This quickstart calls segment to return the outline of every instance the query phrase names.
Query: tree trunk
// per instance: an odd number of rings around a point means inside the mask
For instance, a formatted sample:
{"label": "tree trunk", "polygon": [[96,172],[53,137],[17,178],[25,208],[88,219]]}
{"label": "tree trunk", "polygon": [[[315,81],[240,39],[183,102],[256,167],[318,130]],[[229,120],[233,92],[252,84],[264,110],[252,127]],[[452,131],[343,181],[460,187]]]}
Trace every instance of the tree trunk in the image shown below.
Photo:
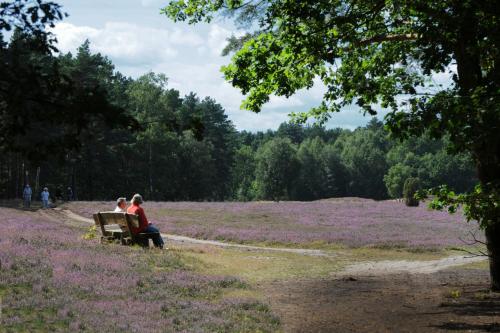
{"label": "tree trunk", "polygon": [[12,197],[13,191],[12,193],[13,181],[13,175],[12,177],[13,172],[12,170],[13,168],[12,163],[13,165],[12,158],[12,154],[8,154],[9,158],[8,159],[8,173],[7,171],[8,177],[8,183],[7,198],[11,199]]}
{"label": "tree trunk", "polygon": [[71,168],[71,183],[72,195],[72,199],[73,201],[77,201],[78,199],[77,194],[76,181],[75,168],[74,163]]}
{"label": "tree trunk", "polygon": [[497,223],[492,226],[487,227],[485,230],[487,244],[487,248],[489,257],[490,275],[491,283],[491,291],[500,291],[500,224]]}
{"label": "tree trunk", "polygon": [[[489,257],[491,288],[494,291],[500,291],[500,216],[496,216],[494,219],[494,223],[485,228],[485,233],[488,253]],[[500,170],[500,153],[489,150],[488,154],[484,154],[482,158],[478,158],[478,178],[482,186],[489,184],[495,186],[500,185],[498,170]],[[496,145],[492,143],[489,147],[493,147],[496,150],[500,150],[500,144]]]}
{"label": "tree trunk", "polygon": [[84,197],[89,198],[87,199],[91,201],[94,200],[93,176],[93,152],[90,147],[90,144],[94,144],[89,142],[89,146],[87,149],[87,158],[86,162],[87,168],[87,190],[84,196]]}
{"label": "tree trunk", "polygon": [[[457,67],[459,93],[463,98],[461,102],[471,108],[470,95],[480,86],[483,79],[481,68],[481,56],[478,45],[479,38],[478,35],[479,31],[477,18],[472,10],[469,10],[465,7],[460,7],[463,11],[463,23],[459,27],[456,46],[454,57],[455,56]],[[472,151],[477,164],[478,178],[481,185],[500,186],[500,176],[498,170],[500,170],[500,143],[497,137],[491,137],[484,141],[478,141]],[[494,223],[486,228],[485,231],[490,268],[491,289],[495,291],[500,291],[500,216],[493,217]],[[475,114],[475,110],[470,109],[471,114]]]}
{"label": "tree trunk", "polygon": [[40,173],[40,166],[37,167],[35,182],[34,193],[35,193],[34,198],[38,198],[39,189],[40,189],[39,185]]}
{"label": "tree trunk", "polygon": [[152,161],[153,157],[152,144],[150,141],[149,146],[149,156],[148,160],[149,180],[149,194],[150,200],[154,200],[153,191],[153,165]]}
{"label": "tree trunk", "polygon": [[16,170],[15,189],[15,199],[18,199],[19,197],[19,190],[18,192],[19,186],[19,181],[21,176],[22,178],[19,161],[19,156],[16,152],[16,160],[15,158],[16,164]]}

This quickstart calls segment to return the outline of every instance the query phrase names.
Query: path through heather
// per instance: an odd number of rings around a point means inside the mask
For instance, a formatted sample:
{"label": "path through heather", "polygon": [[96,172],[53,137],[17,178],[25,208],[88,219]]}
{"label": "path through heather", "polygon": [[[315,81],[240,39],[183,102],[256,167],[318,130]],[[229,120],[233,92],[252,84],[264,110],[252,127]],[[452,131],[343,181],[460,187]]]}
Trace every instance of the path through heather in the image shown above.
{"label": "path through heather", "polygon": [[[437,272],[441,270],[485,260],[485,257],[458,256],[450,256],[443,259],[422,261],[395,260],[373,261],[367,261],[354,263],[334,275],[341,276],[349,275],[354,276],[372,275],[372,276],[403,273],[416,274],[428,274]],[[237,248],[252,251],[272,251],[293,253],[303,255],[333,257],[342,255],[342,251],[329,251],[313,249],[288,248],[257,246],[229,243],[211,240],[198,239],[184,236],[168,234],[161,234],[164,239],[178,243],[187,243],[214,246],[224,248]],[[50,211],[39,211],[45,216],[51,216],[70,223],[79,223],[94,224],[94,221],[85,217],[79,215],[67,209],[56,208]]]}
{"label": "path through heather", "polygon": [[[321,245],[336,244],[350,248],[373,247],[413,249],[419,251],[423,249],[439,249],[464,245],[460,239],[469,239],[470,232],[476,233],[479,239],[483,240],[476,222],[467,223],[461,213],[453,214],[428,209],[425,203],[417,207],[408,207],[401,203],[389,200],[378,201],[359,198],[335,198],[333,199],[305,202],[145,202],[144,207],[150,220],[161,230],[165,230],[172,234],[185,236],[197,239],[207,239],[240,244],[265,245],[272,244],[295,248],[325,248]],[[62,204],[61,208],[70,210],[84,217],[91,218],[94,212],[114,209],[115,202],[91,202],[79,201]]]}
{"label": "path through heather", "polygon": [[[162,237],[167,240],[182,243],[186,243],[208,245],[226,248],[231,247],[249,250],[259,250],[295,253],[298,254],[316,256],[334,256],[335,254],[330,251],[317,250],[313,249],[299,249],[287,248],[273,247],[255,246],[229,243],[211,240],[206,240],[183,236],[161,233]],[[55,208],[54,211],[63,215],[63,219],[67,220],[68,219],[75,221],[94,224],[93,220],[86,218],[66,209],[61,209]]]}

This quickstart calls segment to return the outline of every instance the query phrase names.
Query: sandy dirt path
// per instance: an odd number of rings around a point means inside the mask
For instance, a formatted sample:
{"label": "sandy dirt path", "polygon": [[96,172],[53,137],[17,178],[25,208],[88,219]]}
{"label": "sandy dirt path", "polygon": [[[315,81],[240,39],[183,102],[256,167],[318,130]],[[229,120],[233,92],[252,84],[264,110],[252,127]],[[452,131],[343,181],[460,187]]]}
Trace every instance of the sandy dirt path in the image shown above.
{"label": "sandy dirt path", "polygon": [[358,276],[371,275],[382,275],[391,274],[410,273],[429,274],[453,267],[485,260],[487,258],[480,256],[452,256],[436,260],[422,261],[396,261],[390,260],[365,262],[357,263],[346,267],[339,275],[354,275]]}

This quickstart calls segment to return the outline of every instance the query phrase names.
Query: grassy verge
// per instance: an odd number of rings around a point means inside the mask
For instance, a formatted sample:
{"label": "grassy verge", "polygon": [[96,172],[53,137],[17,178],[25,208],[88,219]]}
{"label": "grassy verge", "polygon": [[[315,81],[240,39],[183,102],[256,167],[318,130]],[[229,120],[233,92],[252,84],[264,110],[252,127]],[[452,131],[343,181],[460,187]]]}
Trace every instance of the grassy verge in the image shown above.
{"label": "grassy verge", "polygon": [[266,250],[256,251],[234,248],[220,248],[209,246],[189,245],[171,247],[174,251],[179,253],[193,270],[210,274],[225,274],[239,277],[251,283],[250,284],[283,279],[311,278],[324,278],[340,271],[345,267],[356,262],[370,261],[393,260],[423,261],[440,259],[452,255],[457,255],[461,253],[449,250],[415,251],[403,248],[375,248],[371,247],[353,248],[342,248],[341,250],[326,252],[332,256],[313,256],[291,253]]}
{"label": "grassy verge", "polygon": [[209,247],[197,247],[183,247],[180,251],[187,262],[193,262],[192,268],[201,272],[205,272],[211,274],[224,274],[237,276],[252,283],[280,279],[285,279],[307,277],[312,278],[326,276],[332,272],[339,269],[343,266],[342,262],[335,258],[308,256],[291,253],[271,251],[247,251],[243,249],[228,248],[224,249]]}

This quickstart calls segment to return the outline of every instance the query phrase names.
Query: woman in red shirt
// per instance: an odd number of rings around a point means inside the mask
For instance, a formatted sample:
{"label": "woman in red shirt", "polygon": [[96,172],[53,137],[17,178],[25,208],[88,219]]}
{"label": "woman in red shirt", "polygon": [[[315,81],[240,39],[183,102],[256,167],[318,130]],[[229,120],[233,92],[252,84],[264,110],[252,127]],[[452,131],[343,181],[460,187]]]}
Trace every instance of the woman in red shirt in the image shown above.
{"label": "woman in red shirt", "polygon": [[131,206],[127,208],[127,213],[132,214],[138,215],[139,219],[139,227],[131,230],[134,234],[143,233],[159,233],[152,238],[153,242],[156,247],[163,248],[164,242],[159,232],[158,228],[155,227],[148,221],[146,216],[142,207],[139,206],[144,202],[140,194],[135,194],[131,201]]}

